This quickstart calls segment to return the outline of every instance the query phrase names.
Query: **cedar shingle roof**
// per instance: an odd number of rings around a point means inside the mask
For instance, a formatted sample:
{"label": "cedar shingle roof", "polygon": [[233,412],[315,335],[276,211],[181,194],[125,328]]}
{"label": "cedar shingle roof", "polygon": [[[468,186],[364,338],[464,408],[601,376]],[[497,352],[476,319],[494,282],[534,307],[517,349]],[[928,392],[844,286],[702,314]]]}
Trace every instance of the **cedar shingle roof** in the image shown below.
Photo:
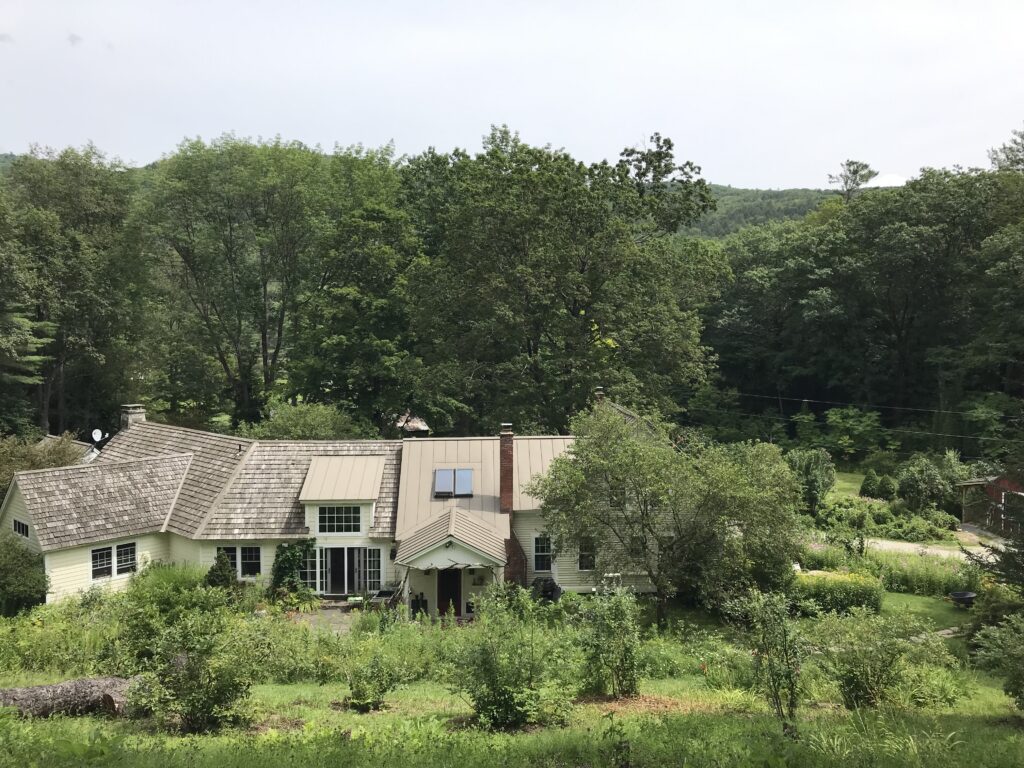
{"label": "cedar shingle roof", "polygon": [[22,472],[16,474],[16,481],[29,513],[42,549],[48,551],[129,536],[160,531],[173,506],[193,458],[184,454],[123,461],[111,461],[68,467]]}
{"label": "cedar shingle roof", "polygon": [[231,479],[253,441],[236,437],[150,422],[140,422],[116,434],[103,449],[93,464],[100,465],[146,457],[192,453],[192,461],[171,516],[165,530],[188,537],[194,535],[212,505]]}
{"label": "cedar shingle roof", "polygon": [[309,535],[299,497],[313,458],[317,456],[384,456],[384,464],[375,506],[375,516],[370,531],[370,536],[393,536],[397,503],[401,441],[350,440],[346,441],[260,441],[255,443],[247,454],[242,465],[197,532],[196,538],[209,539],[242,538],[286,538]]}

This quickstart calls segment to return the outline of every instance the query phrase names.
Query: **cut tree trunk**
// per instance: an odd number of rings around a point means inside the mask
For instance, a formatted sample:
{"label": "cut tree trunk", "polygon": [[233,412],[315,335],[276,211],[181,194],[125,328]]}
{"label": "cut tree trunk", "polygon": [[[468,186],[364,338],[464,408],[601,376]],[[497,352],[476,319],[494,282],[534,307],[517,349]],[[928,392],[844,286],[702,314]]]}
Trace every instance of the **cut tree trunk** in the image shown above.
{"label": "cut tree trunk", "polygon": [[73,680],[55,684],[18,688],[0,689],[0,706],[15,707],[23,716],[48,717],[53,714],[80,715],[98,713],[118,716],[124,713],[127,689],[132,680],[128,678],[107,677]]}

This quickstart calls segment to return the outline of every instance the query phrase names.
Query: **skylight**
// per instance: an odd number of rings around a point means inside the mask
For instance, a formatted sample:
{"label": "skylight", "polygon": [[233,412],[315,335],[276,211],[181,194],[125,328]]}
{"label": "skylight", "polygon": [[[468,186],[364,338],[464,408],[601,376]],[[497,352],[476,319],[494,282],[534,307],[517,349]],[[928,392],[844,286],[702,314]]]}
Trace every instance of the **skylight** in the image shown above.
{"label": "skylight", "polygon": [[434,487],[433,494],[434,498],[473,497],[473,470],[468,468],[448,469],[434,469]]}

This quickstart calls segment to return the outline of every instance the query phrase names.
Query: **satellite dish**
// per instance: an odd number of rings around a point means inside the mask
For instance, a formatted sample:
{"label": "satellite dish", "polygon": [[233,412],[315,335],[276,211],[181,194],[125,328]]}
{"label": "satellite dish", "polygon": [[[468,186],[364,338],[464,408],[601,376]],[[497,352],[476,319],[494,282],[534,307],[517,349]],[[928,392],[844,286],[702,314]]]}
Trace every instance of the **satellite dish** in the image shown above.
{"label": "satellite dish", "polygon": [[103,437],[103,432],[99,429],[95,429],[91,431],[91,436],[94,443],[98,443]]}

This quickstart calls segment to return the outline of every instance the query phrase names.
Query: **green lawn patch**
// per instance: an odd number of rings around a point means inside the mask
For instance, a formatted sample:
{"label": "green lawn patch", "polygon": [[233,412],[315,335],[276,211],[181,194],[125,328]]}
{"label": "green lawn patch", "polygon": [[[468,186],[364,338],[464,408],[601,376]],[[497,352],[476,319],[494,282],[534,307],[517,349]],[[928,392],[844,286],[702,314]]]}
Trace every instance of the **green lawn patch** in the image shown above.
{"label": "green lawn patch", "polygon": [[831,493],[838,496],[858,496],[860,488],[864,478],[864,474],[851,472],[836,472],[836,481]]}
{"label": "green lawn patch", "polygon": [[889,592],[884,595],[882,613],[893,613],[902,610],[906,610],[915,615],[930,620],[938,630],[957,627],[967,623],[970,615],[968,611],[956,607],[947,599]]}

